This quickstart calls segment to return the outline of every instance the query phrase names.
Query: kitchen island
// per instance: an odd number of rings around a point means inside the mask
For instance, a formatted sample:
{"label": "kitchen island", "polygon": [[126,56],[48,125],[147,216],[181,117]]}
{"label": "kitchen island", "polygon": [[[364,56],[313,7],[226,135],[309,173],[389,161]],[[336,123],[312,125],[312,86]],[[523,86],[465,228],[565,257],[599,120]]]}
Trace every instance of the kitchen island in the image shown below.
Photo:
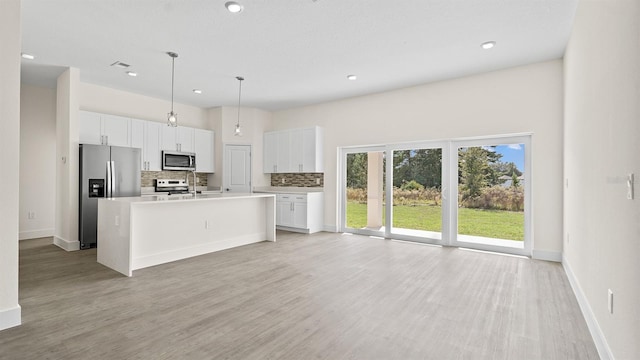
{"label": "kitchen island", "polygon": [[128,197],[100,199],[98,203],[98,235],[97,258],[98,262],[127,276],[131,276],[135,270],[230,248],[263,241],[275,241],[275,196],[271,194],[240,194],[221,193],[217,194],[200,194],[196,195]]}

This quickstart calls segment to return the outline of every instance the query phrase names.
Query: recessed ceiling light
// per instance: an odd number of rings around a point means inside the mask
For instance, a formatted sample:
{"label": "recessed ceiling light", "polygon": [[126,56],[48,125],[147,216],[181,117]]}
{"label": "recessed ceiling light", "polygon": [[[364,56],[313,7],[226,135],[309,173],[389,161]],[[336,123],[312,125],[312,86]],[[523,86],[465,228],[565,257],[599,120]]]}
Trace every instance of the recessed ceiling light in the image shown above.
{"label": "recessed ceiling light", "polygon": [[357,76],[352,74],[351,75],[347,75],[347,79],[350,80],[356,80],[357,78]]}
{"label": "recessed ceiling light", "polygon": [[132,77],[136,77],[137,75],[137,73],[132,71],[128,71],[127,74]]}
{"label": "recessed ceiling light", "polygon": [[481,44],[481,47],[484,49],[489,49],[493,48],[496,44],[496,42],[494,41],[489,41]]}
{"label": "recessed ceiling light", "polygon": [[226,9],[232,13],[238,13],[242,11],[243,10],[243,6],[240,4],[234,1],[230,1],[226,3],[225,4]]}
{"label": "recessed ceiling light", "polygon": [[35,56],[30,54],[25,53],[21,53],[21,57],[25,59],[31,60],[35,59]]}
{"label": "recessed ceiling light", "polygon": [[193,89],[192,91],[196,94],[202,94],[202,90],[198,89]]}

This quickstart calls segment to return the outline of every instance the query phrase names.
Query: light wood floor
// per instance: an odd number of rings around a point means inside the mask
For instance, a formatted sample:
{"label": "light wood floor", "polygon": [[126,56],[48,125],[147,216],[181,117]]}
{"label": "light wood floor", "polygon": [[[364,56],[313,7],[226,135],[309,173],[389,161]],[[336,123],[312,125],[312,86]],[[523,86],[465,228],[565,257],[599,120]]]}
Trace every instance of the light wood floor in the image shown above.
{"label": "light wood floor", "polygon": [[20,246],[20,301],[24,325],[0,332],[0,358],[5,359],[538,359],[597,359],[597,353],[564,272],[559,264],[512,257],[376,239],[360,236],[325,233],[306,235],[278,232],[278,243],[260,243],[136,271],[131,279],[95,263],[95,249],[68,253],[50,244],[52,239],[21,241]]}

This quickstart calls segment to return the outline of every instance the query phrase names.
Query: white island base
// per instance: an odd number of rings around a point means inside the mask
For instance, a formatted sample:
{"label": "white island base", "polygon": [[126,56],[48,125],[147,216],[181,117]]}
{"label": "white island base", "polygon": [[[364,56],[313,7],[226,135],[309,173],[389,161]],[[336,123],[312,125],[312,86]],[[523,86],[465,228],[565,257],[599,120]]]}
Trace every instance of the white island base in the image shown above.
{"label": "white island base", "polygon": [[190,196],[173,197],[161,196],[100,199],[98,206],[98,237],[97,258],[98,262],[127,276],[132,276],[133,270],[144,268],[208,253],[263,241],[275,241],[275,196],[271,194],[199,194],[194,198]]}

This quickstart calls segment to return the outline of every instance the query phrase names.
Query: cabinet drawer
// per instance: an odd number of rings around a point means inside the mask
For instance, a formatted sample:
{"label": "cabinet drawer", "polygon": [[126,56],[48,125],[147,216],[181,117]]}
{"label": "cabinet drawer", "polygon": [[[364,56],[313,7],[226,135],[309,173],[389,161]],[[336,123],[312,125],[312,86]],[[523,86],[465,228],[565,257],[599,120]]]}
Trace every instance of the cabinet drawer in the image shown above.
{"label": "cabinet drawer", "polygon": [[276,201],[281,201],[298,202],[302,202],[306,203],[307,201],[307,195],[305,194],[277,194],[276,197]]}

